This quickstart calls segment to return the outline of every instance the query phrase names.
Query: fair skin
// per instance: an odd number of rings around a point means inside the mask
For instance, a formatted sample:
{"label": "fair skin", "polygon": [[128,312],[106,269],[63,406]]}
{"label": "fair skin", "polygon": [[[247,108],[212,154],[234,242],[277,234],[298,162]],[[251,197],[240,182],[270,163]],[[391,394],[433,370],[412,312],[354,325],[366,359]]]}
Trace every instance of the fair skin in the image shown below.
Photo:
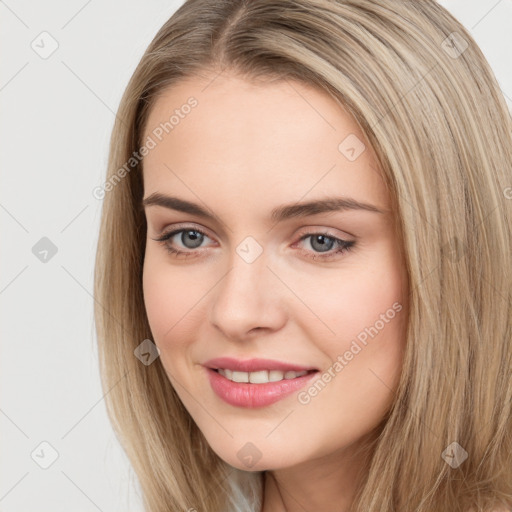
{"label": "fair skin", "polygon": [[[400,255],[388,193],[369,143],[352,117],[324,92],[297,82],[278,81],[254,84],[225,72],[213,81],[194,77],[165,90],[151,110],[143,140],[192,96],[199,102],[144,158],[144,199],[158,192],[198,204],[215,216],[210,219],[152,204],[145,207],[148,228],[143,275],[143,287],[146,310],[161,362],[180,399],[217,455],[229,464],[245,471],[266,471],[263,512],[348,510],[365,460],[356,452],[365,436],[378,426],[390,405],[399,379],[404,349],[408,285],[404,262]],[[344,356],[357,336],[372,325],[378,328],[359,350],[316,395],[312,392],[307,403],[299,401],[297,392],[271,405],[253,409],[229,405],[213,392],[202,363],[213,357],[228,356],[239,359],[264,358],[315,367],[326,373],[339,356]],[[328,196],[349,198],[377,207],[382,213],[359,209],[325,212],[273,222],[269,213],[280,205],[324,199]],[[367,148],[352,162],[337,147],[351,133],[366,144]],[[235,249],[248,237],[252,237],[263,252],[249,264]],[[186,258],[169,254],[157,237],[178,228],[186,229],[166,242],[174,248],[189,253]],[[337,244],[316,242],[321,234],[355,243],[350,249],[336,254]],[[237,454],[249,442],[259,450],[250,469]],[[377,323],[395,303],[401,304],[401,311]],[[195,229],[201,229],[207,236],[187,237]],[[324,249],[329,256],[320,261]]]}

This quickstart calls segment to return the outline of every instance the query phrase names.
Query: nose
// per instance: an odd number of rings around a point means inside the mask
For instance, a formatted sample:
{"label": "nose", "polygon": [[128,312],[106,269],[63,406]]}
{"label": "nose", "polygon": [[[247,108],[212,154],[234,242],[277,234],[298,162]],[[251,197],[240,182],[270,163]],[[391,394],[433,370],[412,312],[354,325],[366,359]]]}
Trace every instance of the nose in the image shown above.
{"label": "nose", "polygon": [[221,331],[224,337],[234,340],[245,340],[255,335],[261,335],[263,331],[273,332],[280,329],[286,323],[286,311],[283,303],[286,291],[283,285],[276,276],[268,267],[264,253],[254,261],[249,263],[235,253],[230,261],[231,266],[212,291],[212,304],[210,310],[210,322],[216,329]]}

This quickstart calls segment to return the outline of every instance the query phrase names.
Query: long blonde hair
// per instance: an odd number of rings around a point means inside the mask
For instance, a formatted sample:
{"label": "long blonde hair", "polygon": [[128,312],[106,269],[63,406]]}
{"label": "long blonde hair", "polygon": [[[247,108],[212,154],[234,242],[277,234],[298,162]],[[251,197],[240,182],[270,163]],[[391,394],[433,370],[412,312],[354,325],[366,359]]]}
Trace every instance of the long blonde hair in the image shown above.
{"label": "long blonde hair", "polygon": [[[326,92],[353,115],[375,150],[381,168],[392,193],[410,284],[407,344],[401,379],[351,512],[444,512],[487,510],[499,504],[512,506],[512,349],[511,322],[512,294],[512,119],[491,68],[470,34],[452,15],[434,1],[348,0],[187,0],[161,28],[145,52],[122,97],[112,135],[106,182],[94,195],[104,199],[95,269],[95,316],[103,387],[110,420],[137,474],[147,511],[259,511],[262,503],[262,472],[243,472],[228,465],[213,452],[171,386],[159,359],[146,367],[133,353],[144,339],[152,339],[142,295],[142,273],[147,225],[140,204],[143,195],[142,162],[138,154],[150,108],[160,92],[185,78],[229,70],[249,80],[289,79],[311,84]],[[455,468],[446,461],[456,448],[468,458]]]}

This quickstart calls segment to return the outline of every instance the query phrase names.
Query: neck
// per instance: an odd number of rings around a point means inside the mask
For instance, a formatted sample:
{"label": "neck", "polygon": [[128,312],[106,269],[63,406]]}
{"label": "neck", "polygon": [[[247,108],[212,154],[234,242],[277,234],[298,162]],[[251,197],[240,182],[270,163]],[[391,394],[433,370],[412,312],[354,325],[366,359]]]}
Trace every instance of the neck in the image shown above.
{"label": "neck", "polygon": [[365,465],[369,460],[360,451],[357,456],[354,451],[343,450],[343,453],[338,452],[288,468],[266,471],[264,475],[264,491],[262,512],[302,512],[306,510],[332,510],[333,506],[339,512],[348,512],[354,499],[355,493],[363,475]]}

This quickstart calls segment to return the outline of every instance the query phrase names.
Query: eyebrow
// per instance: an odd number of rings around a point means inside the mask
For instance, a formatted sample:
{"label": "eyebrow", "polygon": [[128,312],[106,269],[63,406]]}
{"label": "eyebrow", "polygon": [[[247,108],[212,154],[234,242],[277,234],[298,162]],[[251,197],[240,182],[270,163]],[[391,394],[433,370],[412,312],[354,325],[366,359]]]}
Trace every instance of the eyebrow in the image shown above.
{"label": "eyebrow", "polygon": [[[388,212],[371,204],[361,202],[351,198],[339,197],[327,197],[327,198],[305,202],[282,205],[273,209],[269,218],[274,222],[281,222],[293,218],[312,216],[320,213],[351,210],[360,210],[383,214]],[[146,198],[142,200],[141,209],[154,205],[194,215],[205,219],[216,220],[216,217],[207,210],[198,204],[174,197],[158,193],[153,193]]]}

